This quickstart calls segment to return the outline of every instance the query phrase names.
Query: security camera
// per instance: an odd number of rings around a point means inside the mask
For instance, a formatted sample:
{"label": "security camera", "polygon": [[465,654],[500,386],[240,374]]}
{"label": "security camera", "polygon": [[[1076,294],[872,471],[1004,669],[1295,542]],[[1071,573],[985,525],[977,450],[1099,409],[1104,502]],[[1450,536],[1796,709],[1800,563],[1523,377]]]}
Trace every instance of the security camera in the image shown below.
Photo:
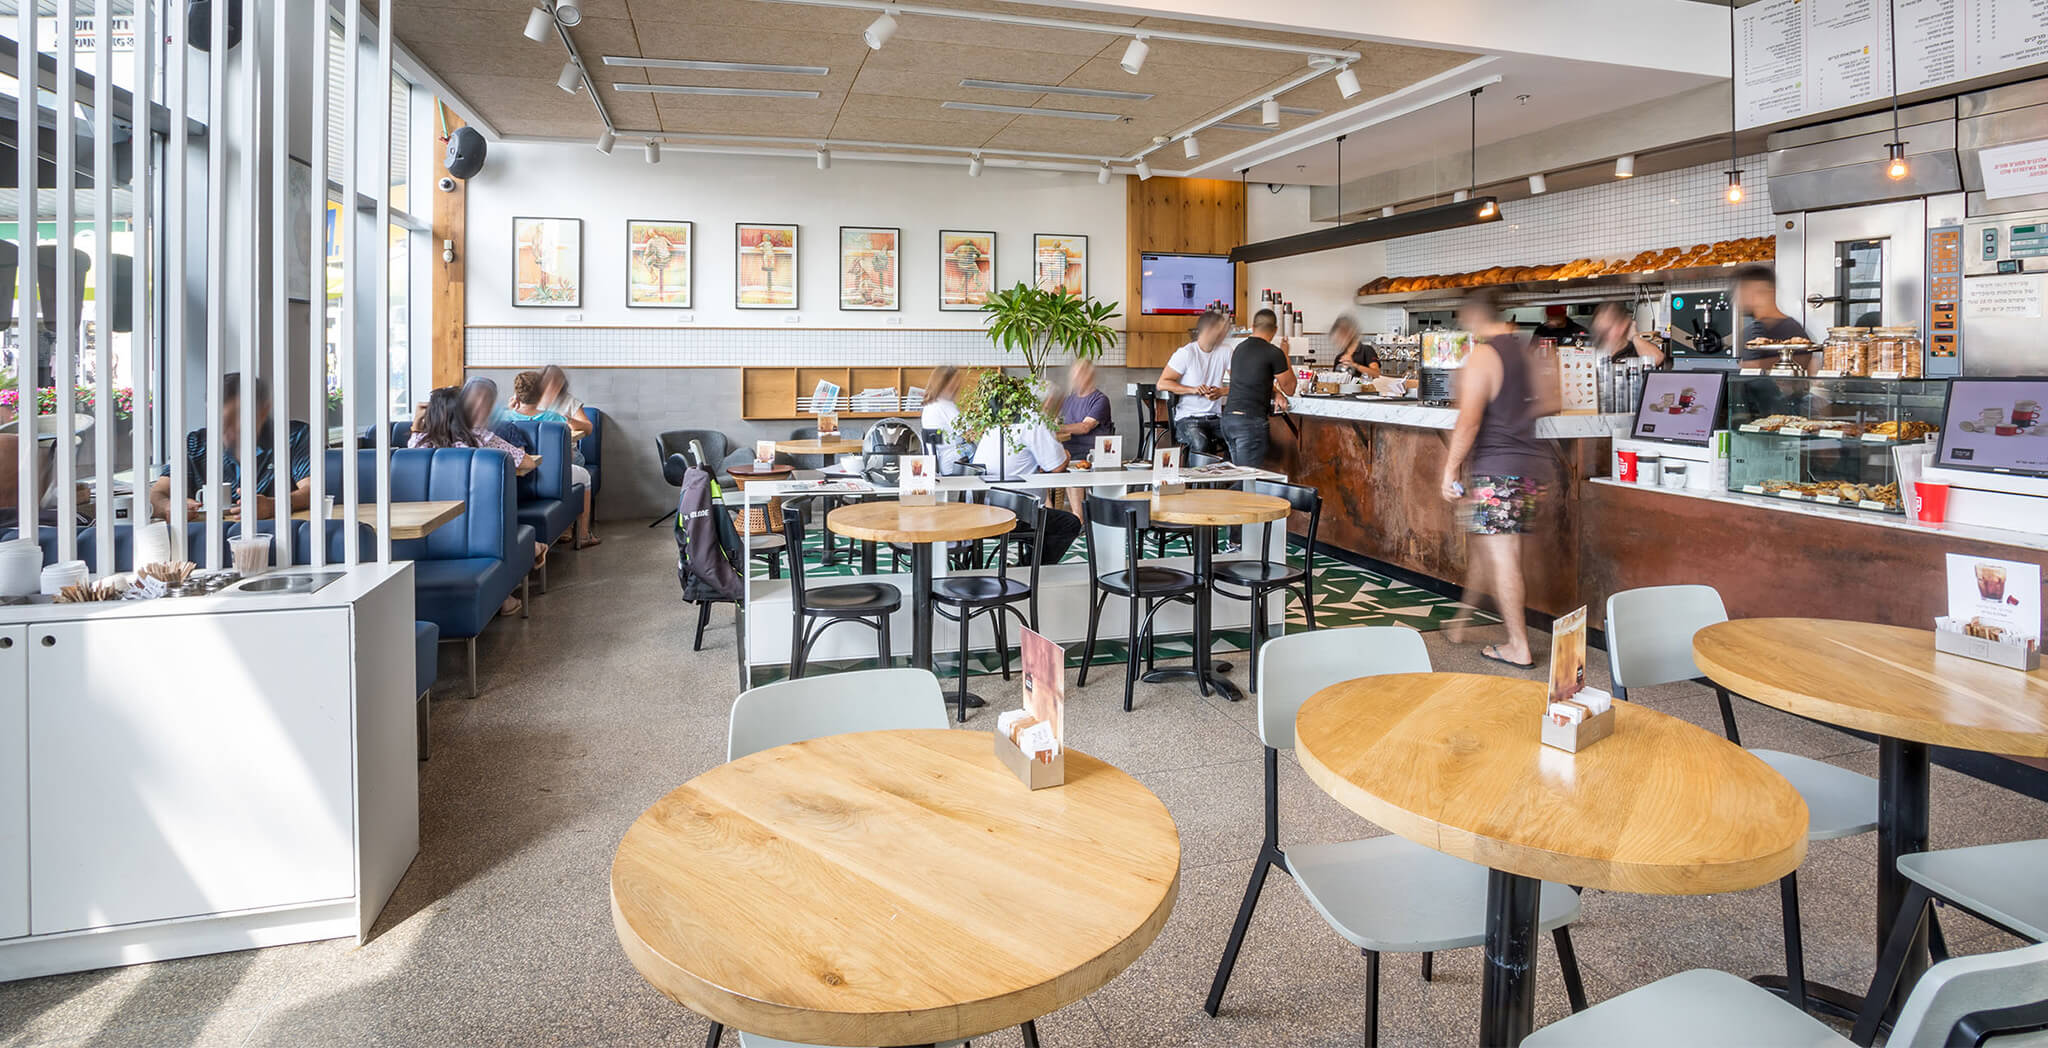
{"label": "security camera", "polygon": [[456,181],[452,177],[444,176],[437,180],[437,187],[443,192],[452,193],[456,187]]}

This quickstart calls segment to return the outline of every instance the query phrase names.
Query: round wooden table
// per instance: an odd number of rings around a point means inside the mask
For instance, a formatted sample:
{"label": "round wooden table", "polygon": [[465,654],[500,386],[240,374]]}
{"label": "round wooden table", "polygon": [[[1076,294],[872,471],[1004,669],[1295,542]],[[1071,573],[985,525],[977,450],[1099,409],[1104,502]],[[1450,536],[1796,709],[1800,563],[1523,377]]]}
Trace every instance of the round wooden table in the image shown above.
{"label": "round wooden table", "polygon": [[1149,682],[1193,678],[1204,696],[1218,690],[1230,701],[1242,701],[1243,693],[1235,684],[1217,674],[1211,653],[1213,528],[1244,525],[1284,519],[1291,510],[1291,504],[1280,497],[1231,490],[1190,489],[1180,493],[1156,496],[1146,492],[1132,493],[1125,498],[1150,498],[1150,518],[1156,522],[1194,527],[1191,543],[1199,587],[1194,608],[1194,658],[1192,668],[1156,669],[1143,678]]}
{"label": "round wooden table", "polygon": [[1628,702],[1617,702],[1614,734],[1575,754],[1542,746],[1539,733],[1548,693],[1544,682],[1480,675],[1432,673],[1366,677],[1329,686],[1306,700],[1296,721],[1296,756],[1311,780],[1348,808],[1411,841],[1490,868],[1480,1044],[1515,1046],[1532,1030],[1539,889],[1542,880],[1635,893],[1685,895],[1742,890],[1776,881],[1797,867],[1805,855],[1808,814],[1803,799],[1782,776],[1747,751],[1691,724]]}
{"label": "round wooden table", "polygon": [[867,501],[832,509],[826,518],[829,531],[860,541],[902,543],[910,545],[913,630],[911,665],[931,671],[933,625],[931,596],[933,575],[932,543],[973,540],[1007,533],[1016,527],[1016,516],[1007,510],[982,504],[962,502],[940,502],[927,506],[905,506],[898,500]]}
{"label": "round wooden table", "polygon": [[1176,898],[1180,857],[1178,833],[1163,803],[1127,774],[1079,751],[1065,751],[1065,785],[1032,792],[996,761],[987,732],[879,731],[832,736],[762,751],[697,776],[644,811],[619,844],[610,875],[613,927],[634,967],[662,993],[713,1020],[755,1034],[812,1044],[909,1045],[973,1037],[1035,1019],[1088,995],[1127,968],[1156,938]]}
{"label": "round wooden table", "polygon": [[862,442],[857,439],[831,437],[777,441],[774,446],[775,451],[785,454],[807,456],[824,456],[856,453],[862,451]]}
{"label": "round wooden table", "polygon": [[[1714,683],[1765,705],[1804,717],[1879,736],[1879,804],[1876,939],[1880,955],[1909,884],[1896,865],[1898,856],[1925,851],[1929,833],[1930,745],[2021,756],[2048,757],[2048,672],[2026,673],[1935,650],[1932,631],[1868,623],[1818,619],[1765,618],[1733,620],[1699,630],[1692,643],[1695,662]],[[1925,928],[1910,950],[1900,987],[1910,987],[1928,962]],[[1810,992],[1841,1011],[1861,1008],[1857,994],[1809,983]]]}

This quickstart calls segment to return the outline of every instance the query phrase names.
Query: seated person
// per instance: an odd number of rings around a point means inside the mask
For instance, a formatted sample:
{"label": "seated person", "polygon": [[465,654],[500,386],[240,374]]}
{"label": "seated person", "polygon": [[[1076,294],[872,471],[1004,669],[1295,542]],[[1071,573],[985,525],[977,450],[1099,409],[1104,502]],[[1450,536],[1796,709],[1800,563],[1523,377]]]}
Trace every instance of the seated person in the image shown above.
{"label": "seated person", "polygon": [[[512,438],[524,436],[508,425],[501,431],[493,427],[498,391],[496,383],[489,378],[477,377],[466,381],[458,392],[459,409],[471,435],[469,443],[456,445],[426,445],[431,446],[467,446],[505,451],[512,459],[516,470],[525,464],[530,451]],[[424,410],[421,421],[412,433],[409,446],[421,447],[426,424]],[[433,402],[430,393],[429,408]]]}
{"label": "seated person", "polygon": [[[220,450],[225,496],[231,506],[229,518],[240,519],[244,514],[243,469],[238,460],[243,401],[240,373],[228,373],[222,379]],[[249,421],[255,428],[255,479],[249,493],[254,503],[246,508],[260,519],[272,516],[275,448],[269,419],[271,410],[270,392],[266,381],[256,377],[251,384],[253,392]],[[310,499],[311,475],[311,431],[306,423],[295,421],[288,424],[288,469],[292,485],[287,497],[289,510],[306,509]],[[201,508],[196,496],[206,482],[209,432],[203,427],[187,434],[184,457],[188,513],[197,514]],[[172,467],[166,463],[149,490],[155,516],[169,517]]]}
{"label": "seated person", "polygon": [[1174,394],[1173,425],[1176,440],[1189,451],[1220,456],[1227,452],[1219,417],[1229,378],[1232,354],[1222,346],[1229,329],[1228,319],[1221,313],[1205,312],[1197,321],[1194,340],[1177,349],[1163,368],[1157,381],[1157,389]]}
{"label": "seated person", "polygon": [[[542,372],[528,370],[518,373],[514,379],[512,401],[495,415],[495,420],[554,421],[570,425],[572,457],[575,449],[575,426],[569,417],[541,404],[546,391]],[[601,540],[591,533],[591,505],[590,476],[587,469],[571,460],[570,469],[573,484],[581,484],[584,490],[583,503],[575,525],[575,549],[580,550],[599,544]]]}
{"label": "seated person", "polygon": [[[987,431],[976,447],[974,462],[985,470],[991,480],[1016,479],[1035,473],[1063,472],[1069,459],[1050,426],[1038,419]],[[1046,531],[1043,542],[1044,564],[1058,563],[1082,531],[1078,515],[1048,506],[1046,512]],[[1049,488],[1042,497],[1051,495]]]}
{"label": "seated person", "polygon": [[[476,429],[464,407],[464,390],[456,387],[443,387],[431,391],[422,422],[411,434],[408,446],[418,448],[475,448],[501,450],[512,456],[516,467],[526,454],[487,430]],[[508,596],[499,609],[499,615],[516,615],[521,609],[521,602],[517,596]],[[547,544],[535,541],[534,568],[544,564],[549,548]]]}

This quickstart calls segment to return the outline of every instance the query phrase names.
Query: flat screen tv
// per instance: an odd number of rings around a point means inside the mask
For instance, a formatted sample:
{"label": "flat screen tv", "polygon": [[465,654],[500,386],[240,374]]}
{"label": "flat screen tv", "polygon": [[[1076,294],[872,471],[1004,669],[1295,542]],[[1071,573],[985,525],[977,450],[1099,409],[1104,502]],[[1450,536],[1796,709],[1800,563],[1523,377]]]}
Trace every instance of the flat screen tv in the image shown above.
{"label": "flat screen tv", "polygon": [[1141,253],[1141,313],[1145,315],[1198,315],[1220,300],[1226,311],[1234,311],[1235,268],[1226,255]]}
{"label": "flat screen tv", "polygon": [[2043,418],[2043,405],[2048,403],[2048,377],[2019,378],[1958,378],[1950,381],[1934,465],[1947,468],[2048,477],[2048,418]]}
{"label": "flat screen tv", "polygon": [[1653,371],[1646,375],[1640,404],[1632,434],[1635,438],[1700,446],[1708,444],[1719,425],[1725,376],[1718,372],[1690,371]]}

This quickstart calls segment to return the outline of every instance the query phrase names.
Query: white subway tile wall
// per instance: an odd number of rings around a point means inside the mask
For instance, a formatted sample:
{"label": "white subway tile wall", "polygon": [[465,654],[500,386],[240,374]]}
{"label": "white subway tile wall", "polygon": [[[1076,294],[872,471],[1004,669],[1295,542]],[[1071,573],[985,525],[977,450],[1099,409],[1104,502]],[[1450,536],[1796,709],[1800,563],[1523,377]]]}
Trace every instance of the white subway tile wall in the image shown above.
{"label": "white subway tile wall", "polygon": [[1504,221],[1386,242],[1387,274],[1401,277],[1464,272],[1499,265],[1538,265],[1562,263],[1585,257],[1629,256],[1646,249],[1697,244],[1772,233],[1774,226],[1766,185],[1764,156],[1760,154],[1741,158],[1746,198],[1733,206],[1725,198],[1727,164],[1723,162],[1614,181],[1595,186],[1503,203]]}
{"label": "white subway tile wall", "polygon": [[[944,330],[716,328],[607,328],[572,326],[472,326],[465,329],[465,365],[472,368],[535,367],[550,363],[571,367],[878,366],[967,365],[1022,365],[1021,355],[999,350],[981,330]],[[1099,361],[1106,366],[1122,366],[1126,349],[1121,338]]]}

